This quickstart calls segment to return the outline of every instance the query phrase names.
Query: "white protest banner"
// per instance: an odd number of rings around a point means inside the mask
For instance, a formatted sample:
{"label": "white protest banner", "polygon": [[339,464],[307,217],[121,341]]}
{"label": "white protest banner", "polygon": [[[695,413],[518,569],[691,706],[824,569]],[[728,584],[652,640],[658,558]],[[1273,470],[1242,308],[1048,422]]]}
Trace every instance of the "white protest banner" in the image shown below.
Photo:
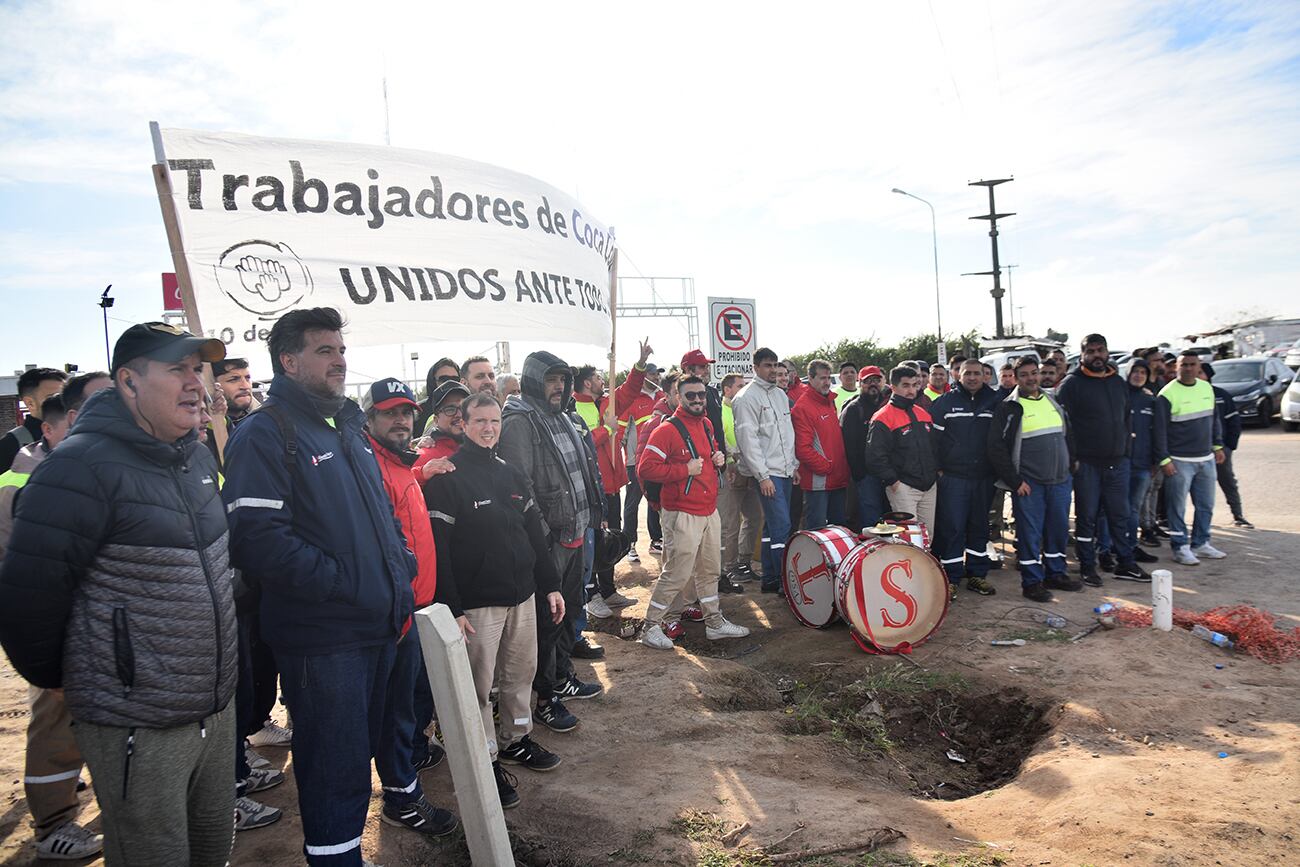
{"label": "white protest banner", "polygon": [[277,317],[292,309],[330,305],[345,314],[349,344],[370,345],[450,339],[494,341],[524,339],[583,343],[608,349],[611,338],[609,271],[615,248],[615,235],[567,194],[530,176],[466,159],[405,149],[157,128],[152,127],[157,163],[167,169],[180,238],[203,331],[222,340],[236,357],[261,347]]}
{"label": "white protest banner", "polygon": [[753,376],[752,354],[758,346],[755,342],[756,306],[754,299],[719,298],[709,297],[710,355],[714,359],[713,374],[716,381],[731,373],[738,373],[748,378]]}

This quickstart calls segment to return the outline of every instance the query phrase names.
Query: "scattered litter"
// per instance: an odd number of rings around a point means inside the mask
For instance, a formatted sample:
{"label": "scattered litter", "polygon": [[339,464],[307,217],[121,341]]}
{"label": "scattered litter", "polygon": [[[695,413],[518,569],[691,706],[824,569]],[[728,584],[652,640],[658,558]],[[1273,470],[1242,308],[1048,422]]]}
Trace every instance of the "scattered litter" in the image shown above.
{"label": "scattered litter", "polygon": [[1218,755],[1219,758],[1226,758],[1230,755],[1226,752],[1219,752]]}
{"label": "scattered litter", "polygon": [[[1263,661],[1276,664],[1300,658],[1300,626],[1288,630],[1279,628],[1272,613],[1250,606],[1241,605],[1216,608],[1200,613],[1185,609],[1174,609],[1173,623],[1187,630],[1198,624],[1235,640],[1236,648]],[[1122,625],[1147,627],[1151,626],[1151,609],[1125,606],[1116,610],[1115,617]]]}
{"label": "scattered litter", "polygon": [[945,752],[948,759],[956,763],[965,763],[968,761],[962,755],[955,750],[950,749]]}
{"label": "scattered litter", "polygon": [[1100,615],[1108,614],[1116,610],[1116,606],[1112,603],[1104,603],[1093,608],[1093,613]]}
{"label": "scattered litter", "polygon": [[1221,663],[1216,663],[1214,667],[1216,668],[1214,669],[1221,670],[1225,668],[1225,666]]}
{"label": "scattered litter", "polygon": [[1021,647],[1026,645],[1026,639],[1014,639],[1012,640],[995,640],[991,641],[991,646],[1012,646]]}

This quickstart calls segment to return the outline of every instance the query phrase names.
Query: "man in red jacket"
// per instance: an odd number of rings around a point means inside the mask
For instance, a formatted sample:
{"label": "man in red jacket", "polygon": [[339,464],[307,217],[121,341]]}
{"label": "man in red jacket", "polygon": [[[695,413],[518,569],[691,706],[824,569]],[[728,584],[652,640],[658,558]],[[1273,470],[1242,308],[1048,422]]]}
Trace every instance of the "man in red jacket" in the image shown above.
{"label": "man in red jacket", "polygon": [[749,629],[728,622],[720,612],[718,583],[721,555],[721,521],[716,507],[719,488],[719,470],[725,465],[725,453],[718,448],[706,414],[707,388],[703,378],[688,375],[678,383],[680,407],[651,433],[638,467],[638,474],[648,482],[661,483],[660,503],[664,545],[664,564],[649,602],[641,642],[652,649],[672,649],[672,641],[665,635],[661,624],[670,608],[694,592],[704,613],[707,639],[714,640],[748,636]]}
{"label": "man in red jacket", "polygon": [[836,410],[836,395],[831,391],[832,371],[829,361],[815,359],[808,363],[808,382],[791,411],[796,456],[799,462],[800,485],[804,492],[804,528],[820,528],[829,524],[845,524],[845,491],[850,476],[843,438]]}
{"label": "man in red jacket", "polygon": [[[630,401],[628,412],[630,423],[625,440],[628,481],[626,498],[623,505],[622,526],[628,537],[631,546],[627,558],[629,563],[640,564],[640,558],[637,550],[639,510],[643,497],[643,491],[636,474],[636,465],[649,435],[648,425],[664,395],[660,388],[662,369],[655,365],[645,363],[652,351],[647,338],[641,342],[641,357],[618,390],[626,395],[619,397],[619,403],[626,399]],[[651,553],[661,549],[662,536],[657,513],[652,507],[647,512],[647,530],[651,539]]]}
{"label": "man in red jacket", "polygon": [[[417,685],[425,673],[418,633],[407,620],[398,642],[396,655],[388,681],[375,762],[383,787],[382,822],[437,837],[455,830],[457,822],[450,812],[432,806],[424,799],[417,771],[441,761],[443,753],[438,748],[433,759],[422,759],[420,768],[416,768],[415,744],[431,720],[432,702],[417,714]],[[416,610],[432,604],[435,595],[437,567],[434,538],[423,493],[412,468],[417,455],[409,449],[419,406],[408,386],[394,377],[374,382],[361,401],[366,414],[369,444],[374,453],[385,488],[401,527],[407,544],[416,556],[418,571],[412,583]]]}

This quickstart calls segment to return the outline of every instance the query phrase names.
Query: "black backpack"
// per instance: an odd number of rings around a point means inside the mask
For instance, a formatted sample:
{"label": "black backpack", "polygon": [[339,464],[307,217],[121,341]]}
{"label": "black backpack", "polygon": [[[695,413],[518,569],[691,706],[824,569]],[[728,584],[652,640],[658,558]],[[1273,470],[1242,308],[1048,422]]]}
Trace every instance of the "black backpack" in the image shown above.
{"label": "black backpack", "polygon": [[[699,454],[687,430],[683,421],[674,415],[665,420],[674,426],[683,440],[691,459],[699,458]],[[642,481],[641,485],[643,493],[649,503],[657,512],[660,508],[660,500],[662,489],[662,483],[649,481]],[[710,446],[713,451],[718,451],[710,426],[706,426],[705,430],[708,437]],[[695,477],[688,477],[685,484],[685,492],[688,493]]]}

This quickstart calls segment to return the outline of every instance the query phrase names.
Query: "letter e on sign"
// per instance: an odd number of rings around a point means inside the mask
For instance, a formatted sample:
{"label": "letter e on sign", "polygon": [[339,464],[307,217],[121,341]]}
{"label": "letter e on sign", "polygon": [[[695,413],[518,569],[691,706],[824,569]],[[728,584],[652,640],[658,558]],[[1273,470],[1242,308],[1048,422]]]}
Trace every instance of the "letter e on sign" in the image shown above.
{"label": "letter e on sign", "polygon": [[714,318],[715,335],[721,347],[733,351],[745,351],[750,345],[753,335],[753,324],[748,312],[737,306],[730,305],[721,309]]}

